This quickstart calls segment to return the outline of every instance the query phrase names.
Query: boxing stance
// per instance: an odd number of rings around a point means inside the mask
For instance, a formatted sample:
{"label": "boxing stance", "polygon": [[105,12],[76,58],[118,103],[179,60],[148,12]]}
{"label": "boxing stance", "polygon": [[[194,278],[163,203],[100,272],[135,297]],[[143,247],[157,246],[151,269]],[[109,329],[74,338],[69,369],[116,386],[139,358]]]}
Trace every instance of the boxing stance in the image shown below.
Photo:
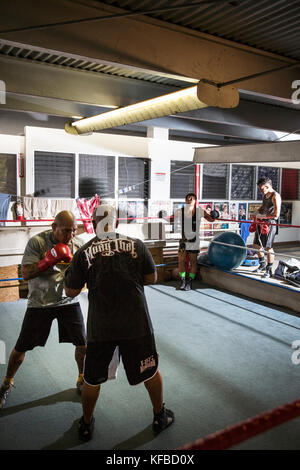
{"label": "boxing stance", "polygon": [[[197,261],[200,245],[199,235],[201,219],[202,217],[211,222],[215,220],[209,213],[202,209],[196,207],[197,197],[195,193],[188,193],[185,198],[186,206],[176,212],[175,217],[181,217],[181,235],[182,237],[179,243],[178,260],[178,265],[180,281],[179,290],[191,290],[192,286],[192,282],[195,278],[198,270]],[[189,255],[190,269],[187,277],[186,268],[186,264],[187,254]]]}
{"label": "boxing stance", "polygon": [[[264,278],[270,278],[272,275],[272,268],[274,261],[274,252],[272,247],[275,236],[278,232],[278,227],[273,225],[266,226],[268,225],[257,224],[255,230],[255,235],[253,245],[254,248],[267,251],[267,262],[265,259],[264,253],[259,252],[258,255],[260,261],[260,265],[254,272],[262,273]],[[268,177],[263,177],[258,180],[257,184],[263,196],[263,201],[257,212],[256,217],[259,222],[271,223],[276,224],[280,215],[281,205],[281,197],[278,192],[275,191],[272,186],[272,182]]]}
{"label": "boxing stance", "polygon": [[10,355],[6,375],[0,389],[0,408],[3,408],[14,383],[15,374],[25,359],[26,352],[37,346],[44,346],[49,335],[53,319],[56,318],[58,322],[60,342],[72,342],[75,346],[75,359],[77,363],[79,373],[76,386],[79,394],[82,388],[83,378],[83,365],[86,347],[86,339],[84,321],[78,300],[67,296],[63,291],[64,274],[71,261],[73,252],[83,244],[81,240],[75,236],[77,227],[74,215],[67,211],[62,211],[56,216],[51,230],[41,232],[30,239],[26,246],[21,265],[21,273],[24,279],[28,281],[28,303],[20,334],[16,344]]}
{"label": "boxing stance", "polygon": [[115,208],[109,205],[100,205],[93,213],[93,224],[97,236],[91,240],[76,252],[65,278],[65,287],[67,295],[76,297],[87,282],[89,303],[87,326],[88,342],[84,370],[84,383],[82,391],[83,415],[79,422],[79,439],[86,441],[91,439],[95,420],[93,414],[100,391],[100,386],[108,380],[109,364],[116,347],[118,347],[130,386],[144,383],[151,400],[154,414],[152,427],[155,433],[162,431],[174,421],[174,413],[164,407],[162,377],[158,367],[158,359],[152,325],[144,292],[144,285],[156,283],[156,269],[150,252],[141,240],[131,238],[115,232],[117,225]]}

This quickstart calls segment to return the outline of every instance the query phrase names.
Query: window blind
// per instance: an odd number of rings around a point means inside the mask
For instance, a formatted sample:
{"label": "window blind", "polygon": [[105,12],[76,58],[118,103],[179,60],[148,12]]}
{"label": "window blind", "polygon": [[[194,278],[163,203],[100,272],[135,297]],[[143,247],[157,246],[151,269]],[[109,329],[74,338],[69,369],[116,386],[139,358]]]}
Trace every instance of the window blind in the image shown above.
{"label": "window blind", "polygon": [[34,151],[34,186],[35,190],[34,195],[36,197],[61,198],[75,198],[75,164],[74,155],[69,153],[61,153]]}
{"label": "window blind", "polygon": [[150,165],[149,160],[140,158],[128,157],[119,157],[118,169],[119,171],[118,180],[119,198],[126,198],[130,199],[134,198],[143,199],[149,199],[149,183]]}
{"label": "window blind", "polygon": [[4,154],[0,153],[0,192],[5,194],[16,195],[17,191],[17,186],[16,163],[16,155],[12,154]]}
{"label": "window blind", "polygon": [[111,156],[80,154],[79,157],[79,198],[90,198],[97,194],[101,197],[114,198],[115,188],[115,157]]}
{"label": "window blind", "polygon": [[203,164],[203,178],[202,195],[202,199],[227,199],[228,197],[229,168],[228,164]]}
{"label": "window blind", "polygon": [[193,163],[185,161],[171,161],[170,189],[170,199],[185,199],[186,194],[190,192],[195,192],[195,166]]}

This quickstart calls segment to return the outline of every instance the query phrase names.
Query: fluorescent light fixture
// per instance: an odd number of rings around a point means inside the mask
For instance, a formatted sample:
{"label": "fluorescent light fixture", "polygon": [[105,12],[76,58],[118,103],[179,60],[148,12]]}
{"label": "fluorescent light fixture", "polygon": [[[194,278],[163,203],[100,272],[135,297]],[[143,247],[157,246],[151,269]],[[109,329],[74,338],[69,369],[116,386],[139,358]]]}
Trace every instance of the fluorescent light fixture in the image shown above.
{"label": "fluorescent light fixture", "polygon": [[239,97],[238,90],[230,86],[226,86],[218,88],[216,84],[200,81],[198,85],[187,88],[165,95],[161,96],[111,111],[70,123],[66,123],[65,131],[74,134],[83,134],[114,127],[166,116],[202,108],[209,106],[216,106],[224,108],[229,108],[236,107],[239,102]]}

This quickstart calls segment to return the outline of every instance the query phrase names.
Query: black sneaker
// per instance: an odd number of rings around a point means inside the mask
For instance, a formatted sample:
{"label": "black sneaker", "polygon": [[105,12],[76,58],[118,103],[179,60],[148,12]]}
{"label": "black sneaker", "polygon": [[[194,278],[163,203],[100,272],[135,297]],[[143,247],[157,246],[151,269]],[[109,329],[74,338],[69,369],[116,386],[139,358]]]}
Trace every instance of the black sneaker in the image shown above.
{"label": "black sneaker", "polygon": [[266,269],[262,277],[263,278],[272,278],[272,270],[270,268],[266,268]]}
{"label": "black sneaker", "polygon": [[180,281],[179,290],[185,290],[186,283],[186,279],[185,277],[181,277]]}
{"label": "black sneaker", "polygon": [[187,278],[186,283],[184,290],[187,291],[191,290],[192,288],[192,278],[188,277],[190,278]]}
{"label": "black sneaker", "polygon": [[267,267],[266,263],[262,263],[264,264],[260,264],[256,269],[251,272],[256,273],[260,274],[265,273],[265,272],[267,268]]}
{"label": "black sneaker", "polygon": [[153,422],[152,427],[154,433],[158,434],[169,426],[174,422],[175,416],[174,418],[174,413],[170,410],[165,408],[164,404],[163,403],[163,408],[161,412],[158,414],[154,414]]}
{"label": "black sneaker", "polygon": [[94,427],[95,420],[94,416],[89,424],[87,424],[85,423],[83,417],[81,417],[80,421],[79,419],[78,429],[79,439],[83,441],[88,441],[92,439]]}
{"label": "black sneaker", "polygon": [[12,388],[13,386],[14,388],[14,381],[12,380],[11,379],[9,383],[3,383],[0,389],[0,409],[4,408],[5,405],[8,397],[11,392]]}

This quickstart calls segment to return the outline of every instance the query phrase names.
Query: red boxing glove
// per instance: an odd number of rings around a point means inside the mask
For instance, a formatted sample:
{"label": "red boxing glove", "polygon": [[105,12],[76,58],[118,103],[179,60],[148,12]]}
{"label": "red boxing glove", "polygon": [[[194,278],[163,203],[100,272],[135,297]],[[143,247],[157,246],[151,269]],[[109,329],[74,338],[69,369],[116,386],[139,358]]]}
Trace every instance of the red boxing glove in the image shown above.
{"label": "red boxing glove", "polygon": [[269,230],[269,228],[267,224],[262,224],[261,227],[261,234],[263,235],[267,235]]}
{"label": "red boxing glove", "polygon": [[249,233],[250,231],[251,233],[256,231],[257,224],[254,222],[250,225],[249,229]]}
{"label": "red boxing glove", "polygon": [[39,271],[46,271],[48,268],[53,266],[62,261],[66,262],[70,262],[72,258],[72,255],[70,250],[68,246],[62,243],[57,243],[53,248],[48,251],[43,259],[39,261],[38,266]]}

